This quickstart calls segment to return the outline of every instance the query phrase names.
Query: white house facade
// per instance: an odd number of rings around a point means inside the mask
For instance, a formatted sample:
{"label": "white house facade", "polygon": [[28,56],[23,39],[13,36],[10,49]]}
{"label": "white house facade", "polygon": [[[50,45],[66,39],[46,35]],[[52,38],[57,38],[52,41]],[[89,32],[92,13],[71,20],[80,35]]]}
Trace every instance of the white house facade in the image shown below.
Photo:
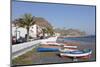
{"label": "white house facade", "polygon": [[[26,28],[18,27],[16,27],[13,23],[12,26],[12,36],[18,37],[17,38],[17,40],[20,36],[21,37],[25,38],[25,36],[27,33],[27,32]],[[37,34],[41,36],[42,36],[42,30],[39,26],[35,24],[36,25],[31,26],[29,30],[29,36],[33,38],[36,38],[37,36]]]}

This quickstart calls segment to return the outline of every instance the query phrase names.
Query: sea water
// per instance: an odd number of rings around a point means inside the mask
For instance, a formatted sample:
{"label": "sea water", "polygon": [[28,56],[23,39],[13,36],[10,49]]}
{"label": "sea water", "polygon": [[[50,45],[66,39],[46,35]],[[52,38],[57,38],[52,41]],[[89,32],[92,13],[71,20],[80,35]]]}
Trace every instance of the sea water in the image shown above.
{"label": "sea water", "polygon": [[58,41],[62,41],[61,40],[65,42],[78,42],[82,44],[86,44],[90,45],[91,44],[95,44],[96,40],[96,36],[95,35],[91,35],[91,36],[77,37],[70,37],[62,38],[58,39]]}

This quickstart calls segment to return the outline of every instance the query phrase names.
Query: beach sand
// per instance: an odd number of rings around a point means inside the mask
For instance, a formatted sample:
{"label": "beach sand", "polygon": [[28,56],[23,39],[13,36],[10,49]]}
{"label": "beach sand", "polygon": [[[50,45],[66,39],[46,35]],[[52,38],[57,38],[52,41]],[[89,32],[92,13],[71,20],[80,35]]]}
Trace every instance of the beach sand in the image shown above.
{"label": "beach sand", "polygon": [[[61,57],[59,56],[59,52],[38,52],[38,53],[40,57],[40,60],[39,58],[36,64],[42,64],[55,63],[62,63],[65,62],[63,63],[72,62],[76,62],[72,60],[74,59],[73,58],[65,57]],[[89,57],[91,58],[78,58],[78,60],[77,62],[92,61],[95,61],[96,58],[95,53],[95,44],[87,45],[89,44],[82,45],[84,44],[76,43],[71,42],[73,43],[69,42],[70,43],[67,42],[63,44],[66,44],[64,45],[78,46],[79,51],[80,50],[87,49],[92,49],[93,51],[91,56]],[[62,48],[58,46],[56,46],[43,45],[39,47],[53,48]],[[39,62],[38,63],[38,61],[39,61]]]}

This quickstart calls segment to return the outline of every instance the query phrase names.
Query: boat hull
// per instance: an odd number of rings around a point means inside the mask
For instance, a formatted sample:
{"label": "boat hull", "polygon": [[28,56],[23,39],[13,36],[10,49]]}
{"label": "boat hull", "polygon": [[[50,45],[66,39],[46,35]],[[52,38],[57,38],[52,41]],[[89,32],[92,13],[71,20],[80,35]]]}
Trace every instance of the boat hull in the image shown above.
{"label": "boat hull", "polygon": [[37,48],[37,51],[40,52],[57,52],[60,51],[56,48]]}
{"label": "boat hull", "polygon": [[70,52],[60,53],[60,56],[64,56],[71,57],[87,57],[91,55],[92,53],[91,49],[90,51],[81,53],[75,53],[74,51]]}

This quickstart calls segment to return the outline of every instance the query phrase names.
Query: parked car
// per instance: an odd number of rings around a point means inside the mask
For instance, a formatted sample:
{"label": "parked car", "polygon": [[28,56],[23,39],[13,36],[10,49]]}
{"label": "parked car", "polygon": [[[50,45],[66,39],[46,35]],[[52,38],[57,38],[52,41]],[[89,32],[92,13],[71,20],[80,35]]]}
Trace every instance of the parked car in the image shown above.
{"label": "parked car", "polygon": [[17,40],[17,44],[20,43],[26,42],[27,41],[26,38],[21,37]]}

